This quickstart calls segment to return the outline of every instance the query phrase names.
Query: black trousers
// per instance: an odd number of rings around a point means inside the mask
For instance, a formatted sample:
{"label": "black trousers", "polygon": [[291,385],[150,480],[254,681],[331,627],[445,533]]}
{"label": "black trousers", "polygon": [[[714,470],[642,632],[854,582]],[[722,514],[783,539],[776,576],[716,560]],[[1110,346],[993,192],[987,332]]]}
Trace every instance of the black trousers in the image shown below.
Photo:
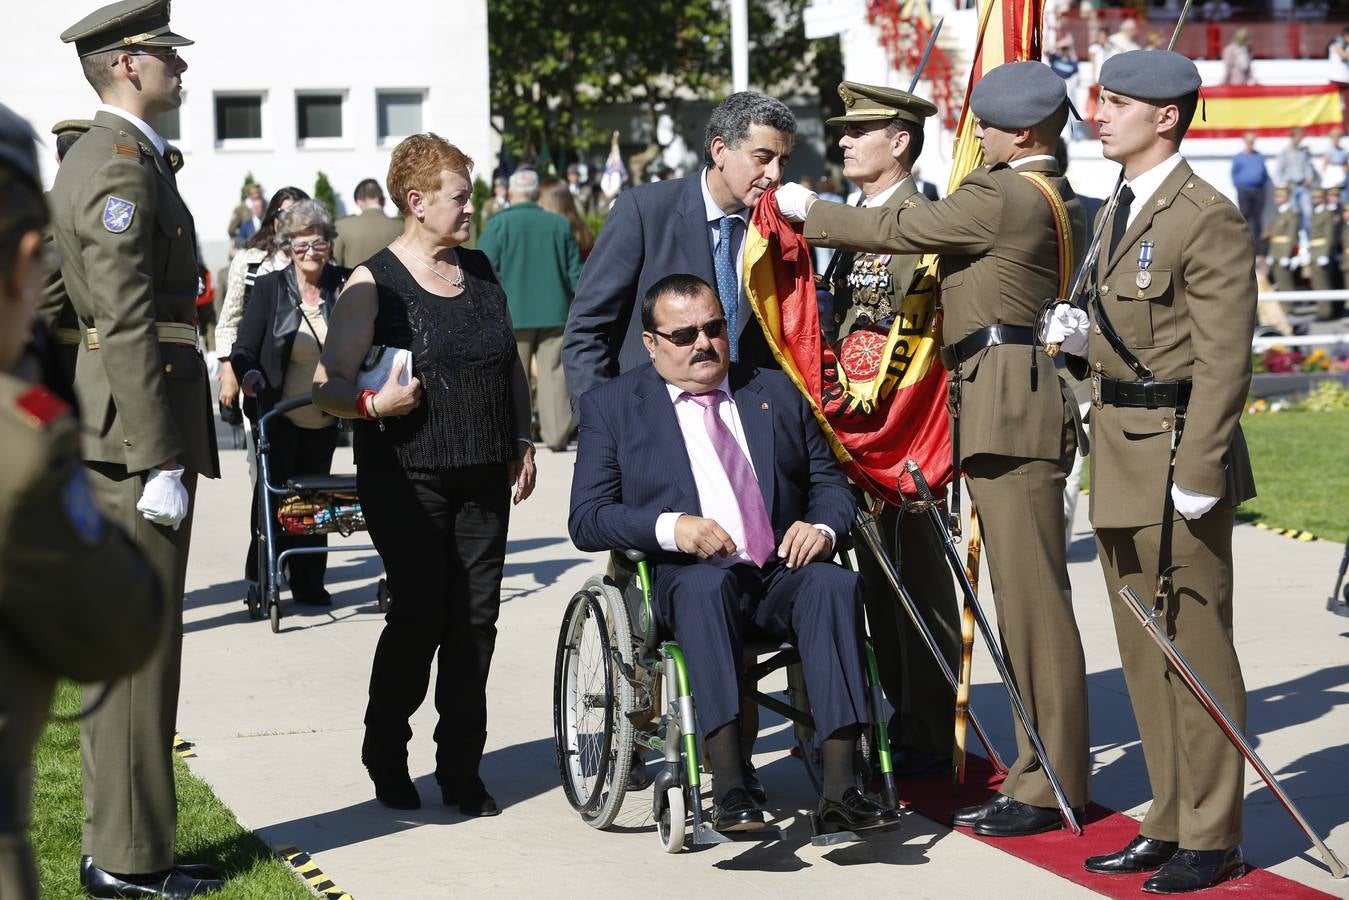
{"label": "black trousers", "polygon": [[[272,484],[281,485],[292,476],[326,474],[330,472],[338,433],[336,425],[319,429],[300,428],[284,417],[276,417],[268,423],[269,465]],[[328,554],[303,554],[290,557],[286,562],[287,580],[294,598],[315,598],[325,595],[324,580]],[[258,582],[259,563],[258,554],[259,508],[258,497],[261,486],[261,471],[254,488],[250,527],[251,539],[245,565],[245,579],[250,582]],[[327,535],[297,536],[284,534],[279,527],[275,530],[277,555],[290,548],[327,546]]]}
{"label": "black trousers", "polygon": [[746,638],[760,634],[776,640],[790,640],[799,650],[817,734],[824,739],[840,728],[869,721],[861,644],[861,583],[858,574],[829,563],[817,562],[792,570],[775,560],[761,570],[749,564],[724,568],[706,563],[657,566],[653,589],[657,620],[666,631],[673,633],[686,657],[700,732],[705,736],[740,716],[741,649]]}
{"label": "black trousers", "polygon": [[483,750],[487,723],[486,685],[495,643],[510,505],[510,488],[505,464],[461,466],[432,481],[413,481],[397,470],[358,469],[359,492],[370,535],[383,560],[392,598],[372,664],[362,757],[369,768],[405,768],[411,731],[409,720],[425,699],[433,656],[438,660],[434,699],[439,718],[435,731],[437,778],[476,774]]}

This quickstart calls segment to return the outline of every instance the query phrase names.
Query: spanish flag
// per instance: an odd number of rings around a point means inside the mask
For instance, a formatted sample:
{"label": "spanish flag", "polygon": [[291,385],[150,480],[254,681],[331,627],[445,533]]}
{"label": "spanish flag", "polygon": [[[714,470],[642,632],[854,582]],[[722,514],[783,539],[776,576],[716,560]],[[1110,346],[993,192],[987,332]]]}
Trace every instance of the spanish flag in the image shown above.
{"label": "spanish flag", "polygon": [[1329,84],[1315,85],[1256,85],[1205,87],[1200,90],[1206,114],[1195,119],[1186,135],[1189,139],[1241,137],[1247,130],[1264,137],[1284,137],[1292,127],[1300,127],[1308,136],[1322,136],[1343,125],[1341,98],[1336,86]]}
{"label": "spanish flag", "polygon": [[[746,294],[778,363],[810,401],[818,421],[849,477],[869,493],[897,506],[906,494],[914,496],[912,482],[901,473],[906,460],[914,459],[934,491],[940,492],[953,478],[944,371],[937,360],[941,337],[938,256],[925,255],[916,269],[914,279],[888,331],[863,329],[848,336],[837,350],[822,340],[809,249],[799,230],[780,215],[771,190],[757,203],[746,238],[744,257]],[[981,8],[977,45],[965,98],[985,72],[1008,61],[1040,58],[1041,10],[1040,0],[986,0]],[[968,174],[983,163],[982,148],[974,136],[974,120],[965,99],[959,121],[948,191],[955,190]]]}

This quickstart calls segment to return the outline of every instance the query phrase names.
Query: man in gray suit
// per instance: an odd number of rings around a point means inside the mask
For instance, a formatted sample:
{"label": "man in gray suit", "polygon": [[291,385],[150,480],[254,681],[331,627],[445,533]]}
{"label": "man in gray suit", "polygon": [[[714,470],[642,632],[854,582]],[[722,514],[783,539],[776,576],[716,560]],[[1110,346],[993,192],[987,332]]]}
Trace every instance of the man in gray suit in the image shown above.
{"label": "man in gray suit", "polygon": [[791,153],[796,126],[794,115],[782,102],[754,91],[735,92],[713,110],[707,125],[704,144],[705,168],[684,178],[639,186],[619,195],[583,271],[566,326],[562,353],[566,378],[574,405],[586,391],[646,362],[638,300],[655,282],[672,273],[693,274],[716,287],[731,332],[733,360],[754,366],[770,362],[772,357],[743,292],[743,259],[744,236],[753,206],[764,192],[778,184]]}

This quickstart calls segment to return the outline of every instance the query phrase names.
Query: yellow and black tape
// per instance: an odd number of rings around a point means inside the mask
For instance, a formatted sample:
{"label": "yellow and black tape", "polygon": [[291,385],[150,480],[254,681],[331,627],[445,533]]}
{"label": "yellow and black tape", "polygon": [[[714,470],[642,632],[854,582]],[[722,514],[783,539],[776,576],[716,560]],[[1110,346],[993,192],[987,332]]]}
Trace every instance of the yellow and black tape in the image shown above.
{"label": "yellow and black tape", "polygon": [[1317,536],[1308,531],[1298,529],[1276,528],[1261,522],[1255,522],[1255,527],[1265,530],[1302,542],[1314,542],[1320,540]]}
{"label": "yellow and black tape", "polygon": [[188,741],[179,734],[175,733],[172,748],[174,753],[181,758],[186,759],[196,757],[195,744]]}
{"label": "yellow and black tape", "polygon": [[353,900],[350,894],[337,887],[334,883],[318,866],[308,854],[291,845],[285,845],[277,848],[277,855],[287,863],[325,900]]}

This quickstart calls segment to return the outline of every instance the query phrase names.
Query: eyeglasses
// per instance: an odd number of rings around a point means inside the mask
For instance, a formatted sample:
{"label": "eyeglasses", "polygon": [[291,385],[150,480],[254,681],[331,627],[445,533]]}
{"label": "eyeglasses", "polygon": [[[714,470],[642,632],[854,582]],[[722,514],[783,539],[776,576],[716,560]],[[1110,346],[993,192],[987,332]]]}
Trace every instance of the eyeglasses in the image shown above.
{"label": "eyeglasses", "polygon": [[688,346],[694,343],[697,339],[699,332],[703,333],[710,339],[720,338],[726,329],[726,318],[716,318],[705,323],[700,326],[692,325],[679,328],[667,333],[652,328],[651,332],[669,341],[673,345],[681,347]]}
{"label": "eyeglasses", "polygon": [[323,252],[327,250],[330,243],[326,240],[317,240],[307,243],[296,243],[290,244],[290,249],[293,255],[298,256],[303,256],[311,250],[318,252]]}
{"label": "eyeglasses", "polygon": [[[170,63],[177,61],[179,57],[176,48],[150,49],[142,48],[127,50],[128,55],[139,56],[152,56]],[[115,59],[112,65],[116,65]]]}

